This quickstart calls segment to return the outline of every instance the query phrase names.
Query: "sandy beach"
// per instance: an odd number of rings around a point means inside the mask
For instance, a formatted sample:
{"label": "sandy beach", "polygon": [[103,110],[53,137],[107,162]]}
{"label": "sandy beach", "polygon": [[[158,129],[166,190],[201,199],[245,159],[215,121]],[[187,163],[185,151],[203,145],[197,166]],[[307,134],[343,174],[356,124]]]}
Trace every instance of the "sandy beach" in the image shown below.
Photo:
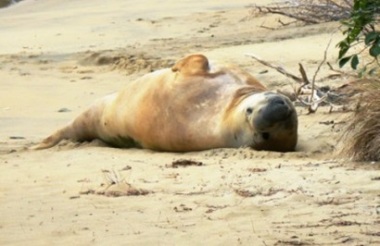
{"label": "sandy beach", "polygon": [[[95,100],[120,89],[131,81],[148,72],[170,66],[177,60],[190,53],[203,53],[211,60],[239,64],[271,89],[292,90],[295,82],[247,56],[248,52],[298,74],[298,64],[302,63],[310,77],[315,73],[331,38],[331,44],[326,59],[332,64],[336,64],[338,54],[336,45],[342,36],[337,22],[306,26],[297,23],[282,27],[279,21],[288,22],[287,18],[275,15],[252,16],[247,6],[253,3],[268,4],[270,0],[250,1],[246,0],[226,1],[145,1],[25,0],[0,11],[0,174],[0,245],[296,245],[380,245],[380,176],[378,163],[353,163],[336,154],[345,141],[340,137],[352,112],[337,110],[329,113],[329,107],[323,106],[314,114],[308,114],[305,108],[296,106],[299,117],[299,141],[296,152],[283,153],[246,149],[222,149],[185,153],[169,153],[138,149],[120,149],[108,147],[97,141],[86,143],[63,142],[48,150],[32,151],[27,149],[78,115]],[[350,81],[342,77],[323,81],[321,85],[336,87]],[[323,66],[318,76],[322,78],[332,73],[327,66]]]}

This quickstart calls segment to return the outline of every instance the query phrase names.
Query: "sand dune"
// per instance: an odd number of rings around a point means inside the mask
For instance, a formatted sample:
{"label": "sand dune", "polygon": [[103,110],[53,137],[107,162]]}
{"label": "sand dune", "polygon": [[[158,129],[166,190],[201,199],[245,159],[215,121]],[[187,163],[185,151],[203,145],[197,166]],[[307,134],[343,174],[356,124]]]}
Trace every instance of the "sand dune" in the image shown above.
{"label": "sand dune", "polygon": [[[299,61],[305,66],[309,74],[313,74],[331,37],[333,43],[327,58],[332,63],[336,62],[335,44],[341,37],[336,23],[308,26],[296,25],[280,28],[278,22],[279,16],[260,16],[250,19],[246,6],[253,1],[137,1],[25,0],[17,4],[0,10],[0,170],[0,245],[7,245],[234,245],[380,245],[380,201],[378,163],[356,164],[336,157],[336,152],[341,142],[341,132],[350,113],[338,112],[328,113],[328,107],[323,107],[314,114],[308,115],[306,109],[297,106],[300,124],[298,151],[291,153],[281,153],[240,149],[221,149],[189,153],[166,153],[135,149],[114,149],[97,142],[79,144],[64,142],[51,149],[40,151],[29,151],[24,148],[38,141],[77,115],[96,99],[119,89],[133,79],[149,71],[169,66],[177,59],[190,52],[202,52],[213,60],[238,63],[271,88],[292,89],[292,81],[245,56],[246,53],[253,53],[271,62],[282,65],[297,74]],[[343,78],[322,82],[333,87],[347,82]],[[330,71],[323,67],[319,76],[329,75]],[[183,161],[189,165],[175,165]],[[256,1],[264,4],[271,1]]]}

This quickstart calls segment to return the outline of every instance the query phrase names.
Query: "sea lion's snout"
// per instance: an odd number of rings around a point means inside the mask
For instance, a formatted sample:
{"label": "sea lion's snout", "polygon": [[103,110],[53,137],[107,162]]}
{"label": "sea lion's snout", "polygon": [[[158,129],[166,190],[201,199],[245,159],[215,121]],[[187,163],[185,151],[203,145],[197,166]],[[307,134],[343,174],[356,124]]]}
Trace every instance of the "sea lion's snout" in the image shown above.
{"label": "sea lion's snout", "polygon": [[264,130],[271,127],[277,123],[285,121],[290,117],[293,112],[293,108],[289,104],[285,98],[281,96],[273,94],[269,96],[268,100],[267,105],[263,107],[260,111],[258,115],[254,120],[254,124],[257,129]]}
{"label": "sea lion's snout", "polygon": [[288,118],[290,113],[291,113],[291,110],[284,98],[277,96],[269,99],[269,102],[267,106],[263,109],[262,116],[264,119],[270,122],[275,122],[282,121]]}
{"label": "sea lion's snout", "polygon": [[297,143],[297,133],[298,123],[296,110],[289,99],[282,95],[270,92],[266,92],[263,96],[260,104],[255,114],[250,119],[252,120],[254,132],[254,137],[252,147],[258,150],[289,151],[293,151]]}

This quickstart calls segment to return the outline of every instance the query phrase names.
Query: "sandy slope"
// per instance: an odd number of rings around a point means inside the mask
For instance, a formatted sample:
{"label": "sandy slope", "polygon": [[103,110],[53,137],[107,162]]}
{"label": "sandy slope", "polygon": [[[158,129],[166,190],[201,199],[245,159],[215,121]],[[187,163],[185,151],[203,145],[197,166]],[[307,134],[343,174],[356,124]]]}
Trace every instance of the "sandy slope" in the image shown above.
{"label": "sandy slope", "polygon": [[[295,26],[273,30],[259,26],[278,27],[277,16],[262,16],[250,19],[244,6],[253,1],[238,0],[231,3],[216,1],[129,1],[113,0],[109,1],[61,0],[26,0],[10,8],[0,10],[0,171],[0,245],[197,245],[201,244],[216,245],[380,245],[380,201],[378,164],[355,164],[335,158],[335,151],[340,142],[340,132],[349,113],[336,112],[329,114],[327,108],[323,108],[313,115],[307,115],[306,110],[299,107],[300,139],[297,152],[285,154],[245,149],[221,149],[192,153],[160,153],[137,149],[123,150],[104,147],[100,143],[80,144],[64,143],[57,147],[42,151],[25,151],[24,147],[36,142],[74,117],[95,99],[119,89],[129,81],[150,70],[171,65],[175,59],[191,52],[203,52],[213,60],[236,63],[247,69],[271,88],[291,88],[292,81],[253,61],[243,54],[253,53],[269,61],[280,64],[297,73],[299,61],[304,64],[309,74],[313,74],[331,37],[334,45],[340,38],[336,23],[305,27]],[[148,191],[147,195],[112,197],[120,191],[126,192],[125,180],[134,187],[131,192]],[[182,159],[197,161],[202,165],[173,168],[172,163]],[[327,60],[335,62],[335,53],[333,44]],[[346,82],[343,80],[332,80],[324,82],[333,86]],[[326,75],[330,72],[324,67],[319,75]],[[115,57],[118,64],[106,62]]]}

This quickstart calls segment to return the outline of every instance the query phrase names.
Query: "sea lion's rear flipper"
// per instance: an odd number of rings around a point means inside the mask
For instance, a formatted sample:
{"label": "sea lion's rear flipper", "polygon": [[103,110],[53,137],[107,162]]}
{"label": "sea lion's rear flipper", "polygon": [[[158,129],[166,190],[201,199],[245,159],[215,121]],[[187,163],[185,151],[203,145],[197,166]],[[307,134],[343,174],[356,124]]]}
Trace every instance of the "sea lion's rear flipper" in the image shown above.
{"label": "sea lion's rear flipper", "polygon": [[74,141],[90,141],[99,138],[99,132],[101,128],[99,125],[101,121],[101,117],[103,112],[106,100],[102,99],[95,103],[88,109],[81,114],[71,122],[64,127],[58,130],[46,138],[40,143],[29,148],[35,150],[46,149],[54,146],[64,139]]}
{"label": "sea lion's rear flipper", "polygon": [[70,126],[67,126],[63,128],[59,130],[58,130],[48,137],[43,140],[42,141],[42,142],[33,146],[28,149],[32,150],[38,150],[50,148],[58,144],[61,140],[68,139],[67,133],[68,131]]}

